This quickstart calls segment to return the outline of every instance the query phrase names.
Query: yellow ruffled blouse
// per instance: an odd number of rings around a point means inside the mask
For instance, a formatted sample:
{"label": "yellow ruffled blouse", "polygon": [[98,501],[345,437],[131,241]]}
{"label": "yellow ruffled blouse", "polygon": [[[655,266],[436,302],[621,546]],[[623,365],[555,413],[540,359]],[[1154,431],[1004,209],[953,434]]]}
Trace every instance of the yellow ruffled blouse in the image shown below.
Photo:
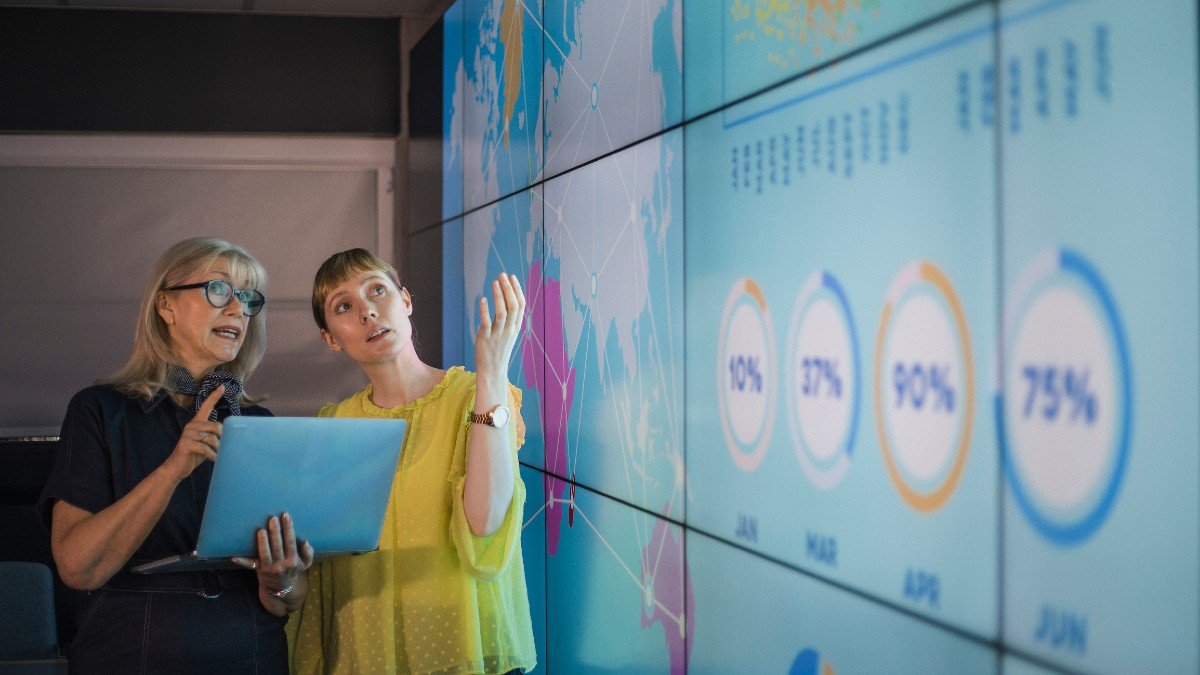
{"label": "yellow ruffled blouse", "polygon": [[324,417],[376,417],[405,419],[410,423],[385,518],[378,551],[362,555],[337,557],[317,564],[309,571],[310,589],[303,607],[292,615],[287,626],[292,673],[504,673],[516,668],[532,670],[536,660],[521,548],[521,534],[525,489],[519,474],[516,450],[524,443],[524,424],[520,414],[521,391],[510,385],[511,443],[513,450],[514,493],[502,526],[490,536],[476,537],[470,531],[462,504],[469,421],[475,398],[475,375],[455,366],[429,394],[406,405],[386,410],[372,403],[370,386],[338,404],[326,404],[317,415]]}

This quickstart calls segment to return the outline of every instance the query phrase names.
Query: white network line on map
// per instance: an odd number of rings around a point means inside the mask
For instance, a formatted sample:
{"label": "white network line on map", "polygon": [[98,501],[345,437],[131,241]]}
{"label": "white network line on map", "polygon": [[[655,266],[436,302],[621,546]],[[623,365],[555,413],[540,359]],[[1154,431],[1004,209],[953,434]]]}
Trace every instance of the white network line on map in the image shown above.
{"label": "white network line on map", "polygon": [[[638,577],[578,504],[574,503],[574,508],[576,515],[580,516],[640,591],[640,597],[644,599],[646,592],[646,586],[642,579]],[[683,618],[661,603],[656,594],[652,603],[668,618],[678,626],[683,625]],[[526,526],[552,503],[571,505],[571,500],[552,497],[541,509],[526,522]],[[657,580],[662,549],[667,541],[665,533],[658,554],[650,578]],[[681,568],[680,573],[680,584],[687,584]],[[686,599],[686,587],[681,589],[681,597]],[[686,611],[686,607],[680,607],[681,611]],[[643,548],[639,543],[639,552]],[[643,572],[649,571],[643,567]]]}

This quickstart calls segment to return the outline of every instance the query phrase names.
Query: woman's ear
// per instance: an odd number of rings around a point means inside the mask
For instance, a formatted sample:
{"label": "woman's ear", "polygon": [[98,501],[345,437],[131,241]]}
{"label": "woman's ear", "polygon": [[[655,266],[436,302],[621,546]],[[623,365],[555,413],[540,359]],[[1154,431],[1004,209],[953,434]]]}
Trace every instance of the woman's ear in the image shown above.
{"label": "woman's ear", "polygon": [[401,293],[401,297],[405,305],[407,315],[411,316],[413,309],[413,299],[411,294],[408,289],[402,286],[400,289]]}
{"label": "woman's ear", "polygon": [[342,347],[328,331],[321,328],[320,333],[322,339],[329,348],[335,353],[341,351]]}
{"label": "woman's ear", "polygon": [[162,291],[158,291],[156,298],[156,309],[159,315],[167,325],[173,325],[175,321],[174,307],[168,295]]}

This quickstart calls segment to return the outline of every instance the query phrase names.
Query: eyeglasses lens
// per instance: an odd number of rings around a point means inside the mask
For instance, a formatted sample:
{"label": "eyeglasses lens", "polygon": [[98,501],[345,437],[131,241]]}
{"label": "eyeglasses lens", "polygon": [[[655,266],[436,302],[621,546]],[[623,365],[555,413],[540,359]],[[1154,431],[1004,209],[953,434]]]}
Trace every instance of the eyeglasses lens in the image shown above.
{"label": "eyeglasses lens", "polygon": [[252,316],[256,314],[261,310],[265,303],[265,298],[260,292],[250,289],[243,289],[235,292],[236,295],[243,306],[246,314]]}
{"label": "eyeglasses lens", "polygon": [[257,290],[247,289],[234,290],[228,282],[221,280],[212,280],[204,287],[206,299],[212,306],[220,308],[228,306],[235,296],[241,303],[246,314],[252,316],[260,312],[265,303],[265,297]]}
{"label": "eyeglasses lens", "polygon": [[232,299],[232,286],[223,280],[213,280],[208,282],[204,289],[206,298],[210,304],[216,307],[226,307]]}

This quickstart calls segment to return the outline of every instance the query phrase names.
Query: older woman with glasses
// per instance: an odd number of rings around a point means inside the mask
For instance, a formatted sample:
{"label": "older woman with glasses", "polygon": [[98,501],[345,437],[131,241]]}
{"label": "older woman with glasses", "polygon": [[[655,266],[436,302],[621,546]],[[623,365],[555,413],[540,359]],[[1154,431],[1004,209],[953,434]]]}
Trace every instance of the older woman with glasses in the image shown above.
{"label": "older woman with glasses", "polygon": [[173,245],[159,260],[141,301],[134,350],[126,365],[108,380],[77,393],[68,405],[55,466],[38,506],[50,529],[52,550],[59,573],[69,587],[89,591],[68,656],[72,672],[287,672],[286,615],[301,605],[307,592],[306,572],[315,553],[306,542],[297,542],[290,516],[270,519],[257,533],[258,559],[237,559],[244,569],[137,575],[128,570],[136,564],[194,551],[211,476],[221,439],[222,421],[230,415],[271,415],[241,388],[260,362],[266,345],[263,320],[266,274],[260,263],[242,248],[214,238],[194,238]]}

